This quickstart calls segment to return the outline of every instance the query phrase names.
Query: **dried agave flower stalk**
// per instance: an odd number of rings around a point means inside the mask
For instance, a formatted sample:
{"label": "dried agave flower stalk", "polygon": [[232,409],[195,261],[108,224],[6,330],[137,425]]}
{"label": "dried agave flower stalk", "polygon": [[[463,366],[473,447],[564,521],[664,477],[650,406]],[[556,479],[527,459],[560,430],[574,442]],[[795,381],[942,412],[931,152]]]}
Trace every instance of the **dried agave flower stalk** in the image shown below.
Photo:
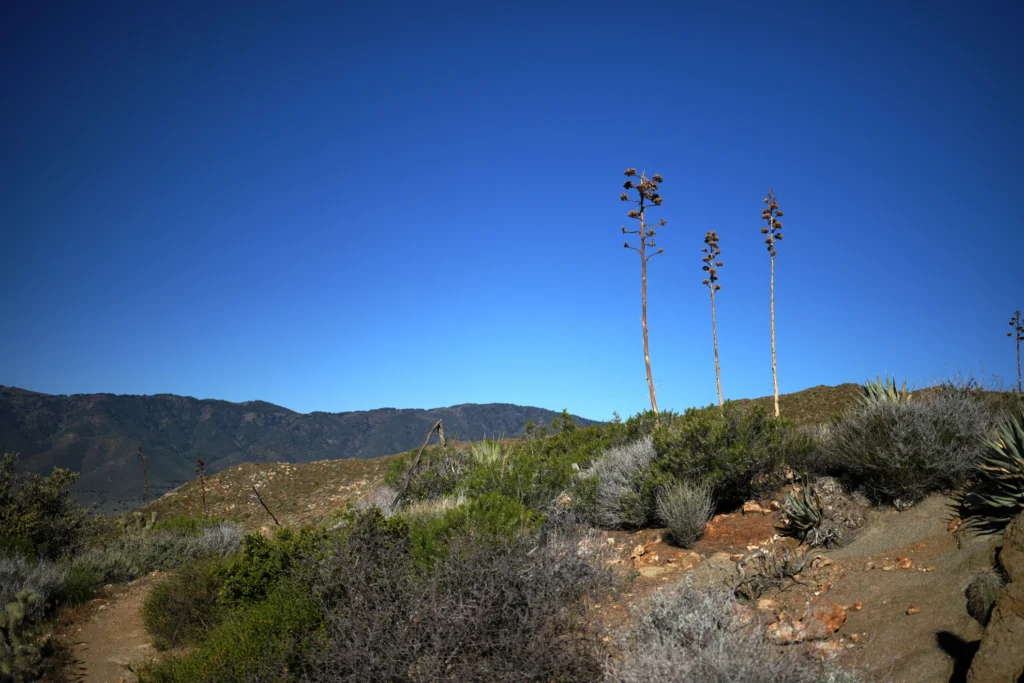
{"label": "dried agave flower stalk", "polygon": [[1017,310],[1011,318],[1009,322],[1012,331],[1006,334],[1010,337],[1015,337],[1016,344],[1018,379],[1018,392],[1022,392],[1021,359],[1021,342],[1024,341],[1024,321],[1022,321],[1022,314],[1021,310]]}
{"label": "dried agave flower stalk", "polygon": [[707,231],[704,241],[707,246],[700,250],[706,255],[702,258],[702,271],[708,275],[701,283],[707,286],[710,292],[716,381],[719,405],[723,406],[723,396],[721,386],[719,355],[717,341],[716,310],[715,294],[722,286],[716,283],[719,279],[717,270],[725,264],[719,259],[721,253],[718,242],[719,238],[716,231]]}
{"label": "dried agave flower stalk", "polygon": [[768,189],[768,195],[763,201],[767,206],[762,212],[762,219],[767,222],[767,226],[761,228],[761,234],[765,235],[765,241],[771,260],[770,301],[772,369],[774,392],[774,402],[775,416],[779,417],[779,394],[777,376],[776,345],[775,336],[774,281],[775,268],[776,242],[783,240],[782,224],[778,219],[784,215],[780,209],[775,195],[772,189]]}
{"label": "dried agave flower stalk", "polygon": [[[646,223],[646,210],[651,206],[662,206],[662,199],[658,192],[659,185],[664,181],[660,174],[655,174],[648,178],[641,172],[638,178],[636,168],[628,168],[623,174],[628,177],[623,186],[625,192],[620,194],[620,201],[635,203],[636,208],[628,211],[627,216],[640,224],[637,230],[628,230],[622,225],[622,234],[635,234],[639,236],[639,246],[632,246],[627,239],[623,247],[638,252],[641,264],[641,284],[643,344],[647,380],[653,412],[658,413],[656,394],[652,376],[649,348],[649,340],[647,320],[647,264],[650,259],[664,251],[656,245],[655,239],[656,231]],[[638,199],[631,199],[628,191],[636,190]],[[667,224],[662,218],[658,223],[659,227]],[[654,249],[658,251],[648,252]]]}

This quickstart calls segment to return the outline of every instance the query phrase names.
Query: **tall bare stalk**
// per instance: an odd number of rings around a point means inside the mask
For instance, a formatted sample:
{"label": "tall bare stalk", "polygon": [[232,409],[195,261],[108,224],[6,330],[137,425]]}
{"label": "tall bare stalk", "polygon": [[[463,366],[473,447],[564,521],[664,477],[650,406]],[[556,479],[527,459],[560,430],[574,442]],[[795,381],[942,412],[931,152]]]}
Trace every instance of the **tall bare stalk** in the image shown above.
{"label": "tall bare stalk", "polygon": [[714,353],[716,380],[719,406],[724,405],[721,384],[719,356],[717,341],[717,334],[715,296],[716,292],[721,289],[721,285],[717,284],[718,278],[718,269],[724,265],[721,260],[717,260],[721,253],[718,244],[718,237],[716,231],[707,231],[704,241],[707,246],[700,250],[706,255],[701,259],[704,263],[701,270],[709,275],[701,283],[707,286],[710,292]]}
{"label": "tall bare stalk", "polygon": [[1017,310],[1009,321],[1012,331],[1006,334],[1010,337],[1015,337],[1016,343],[1018,382],[1018,392],[1022,392],[1021,357],[1021,342],[1024,341],[1024,321],[1022,321],[1022,314],[1021,310]]}
{"label": "tall bare stalk", "polygon": [[202,508],[204,517],[207,513],[206,493],[205,484],[205,477],[206,467],[203,459],[197,456],[196,461],[196,471],[201,485],[202,501]]}
{"label": "tall bare stalk", "polygon": [[[628,168],[624,173],[628,179],[623,186],[626,191],[620,194],[620,201],[635,203],[638,207],[627,212],[628,217],[639,222],[638,230],[628,230],[622,225],[622,234],[637,234],[640,238],[638,247],[631,246],[627,240],[623,246],[638,253],[641,264],[641,283],[643,346],[647,380],[653,412],[658,413],[656,394],[651,368],[647,319],[647,264],[650,259],[664,252],[663,247],[652,253],[646,250],[656,248],[655,239],[656,231],[646,224],[646,211],[650,205],[661,206],[663,201],[657,191],[663,179],[660,174],[655,174],[649,179],[641,172],[638,182],[632,179],[637,177],[636,168]],[[627,192],[636,189],[639,199],[631,199]],[[661,219],[658,226],[666,226],[666,221]]]}
{"label": "tall bare stalk", "polygon": [[142,446],[138,446],[137,455],[141,463],[144,477],[145,495],[145,505],[148,506],[150,502],[150,490],[149,486],[145,460],[141,447]]}
{"label": "tall bare stalk", "polygon": [[768,195],[763,201],[767,206],[762,213],[762,219],[767,221],[767,227],[762,227],[761,233],[766,236],[765,240],[771,259],[770,302],[771,334],[771,350],[775,416],[779,417],[779,393],[777,377],[774,294],[775,262],[776,251],[775,242],[783,239],[782,224],[778,219],[784,215],[780,209],[773,190],[769,188]]}

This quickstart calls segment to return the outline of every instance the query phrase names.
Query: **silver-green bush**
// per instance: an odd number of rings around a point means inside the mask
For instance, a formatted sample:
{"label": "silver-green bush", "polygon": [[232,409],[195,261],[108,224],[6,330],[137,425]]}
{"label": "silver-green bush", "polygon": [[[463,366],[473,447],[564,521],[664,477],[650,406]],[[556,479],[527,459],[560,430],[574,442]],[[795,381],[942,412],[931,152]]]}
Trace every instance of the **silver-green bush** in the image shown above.
{"label": "silver-green bush", "polygon": [[833,462],[841,464],[846,481],[861,487],[871,497],[880,502],[893,503],[899,507],[911,504],[931,493],[955,488],[970,480],[974,468],[984,452],[984,441],[994,423],[992,413],[984,403],[967,391],[947,387],[928,397],[907,402],[879,401],[865,404],[833,422],[822,440],[821,448]]}
{"label": "silver-green bush", "polygon": [[659,491],[656,498],[656,508],[658,517],[669,530],[669,541],[682,547],[689,548],[699,539],[714,511],[715,506],[710,487],[703,484],[691,484],[684,481],[667,486]]}
{"label": "silver-green bush", "polygon": [[635,629],[623,638],[623,656],[607,664],[606,681],[618,683],[648,683],[655,681],[670,683],[796,683],[853,682],[858,679],[852,674],[832,670],[822,662],[794,650],[775,647],[766,640],[756,618],[747,623],[735,598],[727,592],[681,587],[657,593],[638,616]]}
{"label": "silver-green bush", "polygon": [[197,535],[173,531],[159,531],[146,534],[126,534],[114,540],[92,548],[72,560],[72,565],[90,570],[101,576],[103,581],[117,583],[131,581],[152,571],[173,569],[199,558],[215,555],[227,555],[240,549],[243,535],[243,528],[235,522],[223,522],[215,526],[204,529]]}
{"label": "silver-green bush", "polygon": [[648,437],[609,449],[596,460],[586,474],[595,479],[595,487],[592,508],[588,511],[593,523],[602,528],[624,528],[641,526],[646,523],[648,514],[647,505],[643,499],[642,476],[656,457],[652,437]]}
{"label": "silver-green bush", "polygon": [[54,562],[43,559],[32,561],[17,552],[0,554],[0,608],[15,601],[18,594],[26,590],[41,597],[32,603],[24,617],[30,621],[39,620],[64,590],[67,577],[67,569]]}

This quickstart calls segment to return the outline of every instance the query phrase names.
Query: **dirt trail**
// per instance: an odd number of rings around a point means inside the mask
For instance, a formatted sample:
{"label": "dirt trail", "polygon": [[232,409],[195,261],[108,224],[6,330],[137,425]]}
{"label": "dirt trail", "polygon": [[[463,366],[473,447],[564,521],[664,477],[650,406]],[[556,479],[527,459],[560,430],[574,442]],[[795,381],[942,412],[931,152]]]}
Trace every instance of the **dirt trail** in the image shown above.
{"label": "dirt trail", "polygon": [[152,586],[159,579],[159,575],[149,575],[124,586],[106,589],[101,596],[95,599],[89,615],[85,621],[73,626],[68,630],[67,639],[71,643],[74,660],[68,672],[70,680],[76,683],[127,683],[136,680],[134,675],[125,668],[127,664],[140,662],[155,654],[150,638],[143,625],[142,616],[142,605]]}

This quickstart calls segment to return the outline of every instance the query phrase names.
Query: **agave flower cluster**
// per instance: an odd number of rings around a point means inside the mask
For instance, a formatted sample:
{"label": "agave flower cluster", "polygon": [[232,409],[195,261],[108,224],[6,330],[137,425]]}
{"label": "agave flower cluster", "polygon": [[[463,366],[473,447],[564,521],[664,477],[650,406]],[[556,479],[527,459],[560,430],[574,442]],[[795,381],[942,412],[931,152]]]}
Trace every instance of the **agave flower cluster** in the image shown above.
{"label": "agave flower cluster", "polygon": [[761,228],[761,234],[765,235],[765,242],[769,252],[772,257],[776,256],[775,242],[783,239],[782,229],[783,225],[778,219],[785,215],[780,209],[774,193],[772,189],[770,189],[767,196],[763,201],[767,206],[762,212],[762,219],[767,221],[767,226]]}
{"label": "agave flower cluster", "polygon": [[708,286],[714,292],[721,289],[721,285],[716,283],[719,278],[717,269],[725,265],[721,260],[717,260],[721,253],[719,246],[719,239],[716,231],[708,231],[703,241],[708,245],[700,250],[706,255],[701,259],[704,263],[701,270],[708,274],[708,277],[702,280],[702,284]]}

